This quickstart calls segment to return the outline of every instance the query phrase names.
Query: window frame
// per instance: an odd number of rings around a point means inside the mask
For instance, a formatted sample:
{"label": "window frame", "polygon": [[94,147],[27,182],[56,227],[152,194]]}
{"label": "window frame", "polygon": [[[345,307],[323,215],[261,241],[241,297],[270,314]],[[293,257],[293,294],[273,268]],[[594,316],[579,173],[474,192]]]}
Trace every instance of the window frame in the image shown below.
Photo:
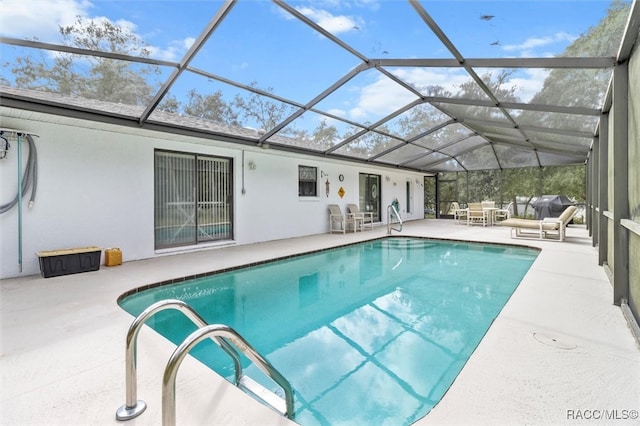
{"label": "window frame", "polygon": [[[318,198],[318,167],[304,165],[298,164],[298,196],[306,198]],[[313,178],[311,178],[311,171],[313,171]]]}

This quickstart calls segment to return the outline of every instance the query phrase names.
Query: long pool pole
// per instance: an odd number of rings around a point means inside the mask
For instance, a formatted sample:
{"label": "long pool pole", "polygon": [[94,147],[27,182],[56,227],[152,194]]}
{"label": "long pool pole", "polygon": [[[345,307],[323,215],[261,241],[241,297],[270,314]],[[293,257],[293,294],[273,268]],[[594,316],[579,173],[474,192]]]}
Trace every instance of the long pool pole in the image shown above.
{"label": "long pool pole", "polygon": [[22,172],[22,133],[17,133],[17,157],[18,165],[17,169],[18,203],[18,258],[19,272],[22,273]]}

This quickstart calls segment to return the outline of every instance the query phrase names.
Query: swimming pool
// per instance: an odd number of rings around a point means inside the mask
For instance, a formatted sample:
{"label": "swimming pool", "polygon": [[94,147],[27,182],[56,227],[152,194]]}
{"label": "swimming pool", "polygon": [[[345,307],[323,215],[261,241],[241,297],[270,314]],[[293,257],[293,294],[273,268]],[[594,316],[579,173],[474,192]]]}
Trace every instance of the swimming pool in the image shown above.
{"label": "swimming pool", "polygon": [[[192,306],[207,322],[227,324],[239,332],[291,382],[295,393],[295,421],[303,425],[366,424],[409,424],[426,415],[445,393],[537,256],[538,250],[520,247],[399,237],[381,239],[230,271],[137,292],[119,300],[122,308],[136,316],[150,305],[163,299],[180,299]],[[196,328],[177,312],[162,311],[147,323],[177,345]],[[233,377],[233,365],[228,356],[210,342],[202,342],[190,353],[229,380]],[[258,381],[262,375],[252,373],[255,368],[246,361],[245,372]]]}

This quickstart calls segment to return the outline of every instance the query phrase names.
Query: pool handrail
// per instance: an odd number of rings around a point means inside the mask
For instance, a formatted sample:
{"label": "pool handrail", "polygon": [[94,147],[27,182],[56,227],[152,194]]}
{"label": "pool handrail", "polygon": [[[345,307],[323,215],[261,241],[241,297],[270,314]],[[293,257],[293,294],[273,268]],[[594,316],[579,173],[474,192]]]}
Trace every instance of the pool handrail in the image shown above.
{"label": "pool handrail", "polygon": [[[136,317],[129,328],[126,338],[125,371],[126,393],[126,402],[116,412],[116,420],[121,421],[129,420],[138,416],[144,412],[146,408],[146,403],[142,400],[137,400],[137,337],[141,328],[149,318],[161,311],[168,309],[174,309],[181,312],[199,328],[209,325],[196,311],[183,301],[175,299],[167,299],[152,304]],[[210,338],[227,353],[233,360],[235,368],[235,385],[238,386],[242,375],[242,367],[239,355],[233,347],[224,339],[213,336]]]}
{"label": "pool handrail", "polygon": [[[387,234],[391,236],[391,231],[394,230],[398,232],[401,232],[403,227],[403,222],[401,217],[398,211],[394,205],[390,204],[387,208]],[[392,218],[391,213],[393,213],[398,220],[400,227],[398,228],[393,227],[392,225],[391,216]]]}
{"label": "pool handrail", "polygon": [[182,361],[193,347],[205,339],[221,337],[229,340],[238,348],[268,376],[282,388],[285,394],[285,417],[293,419],[294,413],[294,402],[293,391],[289,383],[280,372],[276,369],[265,359],[239,334],[229,326],[218,324],[212,324],[198,329],[192,333],[178,346],[169,359],[163,376],[162,399],[162,426],[174,426],[176,422],[175,415],[175,384],[178,370]]}

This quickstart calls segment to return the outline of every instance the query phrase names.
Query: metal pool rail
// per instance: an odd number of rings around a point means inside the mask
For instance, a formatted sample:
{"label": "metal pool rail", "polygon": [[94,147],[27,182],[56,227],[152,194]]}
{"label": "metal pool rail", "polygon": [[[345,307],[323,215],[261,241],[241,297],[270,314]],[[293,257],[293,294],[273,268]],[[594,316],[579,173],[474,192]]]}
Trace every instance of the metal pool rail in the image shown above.
{"label": "metal pool rail", "polygon": [[[162,409],[163,426],[175,425],[175,380],[179,366],[190,350],[202,340],[209,338],[226,352],[233,360],[235,368],[234,385],[249,392],[288,418],[294,418],[294,402],[293,391],[290,384],[281,373],[254,349],[243,337],[230,327],[218,324],[210,325],[194,310],[186,302],[170,299],[157,302],[143,311],[132,323],[126,336],[126,403],[116,411],[116,420],[125,421],[137,417],[146,410],[146,402],[137,399],[137,337],[141,328],[149,318],[158,312],[168,309],[179,310],[199,328],[191,334],[178,346],[169,359],[163,376]],[[285,395],[284,399],[259,384],[243,374],[239,355],[235,348],[244,354],[266,375],[283,389]]]}

